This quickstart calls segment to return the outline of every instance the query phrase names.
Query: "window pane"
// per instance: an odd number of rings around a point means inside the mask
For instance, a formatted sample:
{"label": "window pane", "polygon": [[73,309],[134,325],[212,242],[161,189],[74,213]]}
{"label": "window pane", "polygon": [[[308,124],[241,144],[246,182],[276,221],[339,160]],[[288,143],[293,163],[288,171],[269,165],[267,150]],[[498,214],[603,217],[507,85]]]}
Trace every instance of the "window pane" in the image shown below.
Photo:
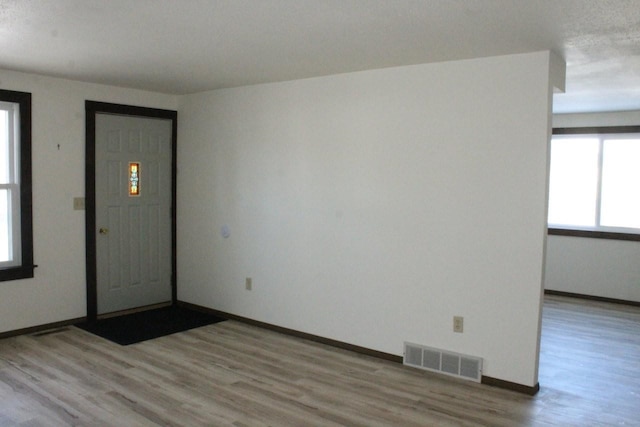
{"label": "window pane", "polygon": [[0,184],[5,183],[3,184],[9,183],[9,122],[8,124],[9,116],[8,111],[4,110],[0,110]]}
{"label": "window pane", "polygon": [[596,218],[596,208],[598,177],[599,140],[595,138],[553,138],[551,145],[549,212],[548,223],[552,224],[594,227]]}
{"label": "window pane", "polygon": [[10,216],[8,211],[10,204],[8,203],[9,191],[4,189],[0,189],[0,262],[6,262],[11,260],[10,240],[9,236],[10,228],[9,220]]}
{"label": "window pane", "polygon": [[640,228],[640,139],[620,139],[618,140],[605,140],[603,147],[603,162],[601,206],[601,225],[613,227]]}

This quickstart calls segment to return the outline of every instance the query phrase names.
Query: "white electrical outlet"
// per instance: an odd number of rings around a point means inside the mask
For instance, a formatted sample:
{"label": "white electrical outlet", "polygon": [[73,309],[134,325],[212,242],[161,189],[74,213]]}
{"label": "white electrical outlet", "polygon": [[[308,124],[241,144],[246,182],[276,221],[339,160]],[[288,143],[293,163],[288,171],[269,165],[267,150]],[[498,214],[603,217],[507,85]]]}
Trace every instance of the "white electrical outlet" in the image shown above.
{"label": "white electrical outlet", "polygon": [[464,318],[461,316],[454,316],[453,319],[453,331],[457,333],[463,333],[464,325]]}
{"label": "white electrical outlet", "polygon": [[252,278],[248,277],[245,280],[245,286],[246,290],[252,291]]}

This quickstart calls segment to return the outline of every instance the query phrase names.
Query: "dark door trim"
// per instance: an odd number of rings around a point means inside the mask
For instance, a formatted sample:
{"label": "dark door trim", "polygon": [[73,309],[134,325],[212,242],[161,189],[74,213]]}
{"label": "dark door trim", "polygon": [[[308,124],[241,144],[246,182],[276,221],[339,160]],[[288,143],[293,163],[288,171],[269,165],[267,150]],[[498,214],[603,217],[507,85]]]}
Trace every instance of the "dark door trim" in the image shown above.
{"label": "dark door trim", "polygon": [[95,163],[95,124],[96,114],[102,113],[153,118],[168,119],[172,121],[172,150],[171,173],[172,177],[171,190],[172,194],[171,201],[171,272],[172,304],[176,304],[177,300],[176,257],[176,206],[177,134],[177,111],[108,103],[86,100],[85,104],[86,122],[85,199],[86,249],[87,321],[95,321],[97,317],[97,289],[96,226]]}

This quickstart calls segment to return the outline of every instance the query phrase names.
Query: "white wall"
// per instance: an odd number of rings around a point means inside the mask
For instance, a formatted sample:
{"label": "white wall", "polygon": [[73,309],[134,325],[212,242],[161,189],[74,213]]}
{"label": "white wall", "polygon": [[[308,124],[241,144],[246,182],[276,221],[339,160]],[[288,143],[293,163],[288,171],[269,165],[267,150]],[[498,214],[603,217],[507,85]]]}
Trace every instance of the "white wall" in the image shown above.
{"label": "white wall", "polygon": [[640,125],[640,111],[621,111],[619,112],[585,113],[569,114],[555,114],[553,117],[553,127],[563,128],[564,127],[583,127],[606,126],[636,126]]}
{"label": "white wall", "polygon": [[[181,98],[178,155],[178,296],[180,300],[400,356],[405,340],[486,358],[484,375],[529,386],[537,383],[537,361],[546,222],[548,143],[550,124],[549,52],[394,68],[201,93]],[[452,333],[452,316],[465,316],[465,333]],[[227,240],[220,235],[220,227],[228,225],[232,234]],[[245,277],[253,277],[253,291],[244,290]]]}
{"label": "white wall", "polygon": [[[557,236],[549,236],[546,262],[545,289],[640,302],[640,242]],[[553,121],[555,127],[579,127],[640,125],[640,111],[628,111],[627,112],[555,115]]]}
{"label": "white wall", "polygon": [[549,236],[548,241],[545,285],[546,289],[601,297],[640,302],[640,242],[560,236]]}
{"label": "white wall", "polygon": [[177,97],[122,88],[91,84],[0,70],[0,89],[32,92],[32,138],[34,261],[38,266],[33,279],[0,282],[0,332],[9,331],[86,316],[85,231],[84,211],[73,211],[73,197],[84,197],[85,135],[85,99],[175,110],[177,106]]}

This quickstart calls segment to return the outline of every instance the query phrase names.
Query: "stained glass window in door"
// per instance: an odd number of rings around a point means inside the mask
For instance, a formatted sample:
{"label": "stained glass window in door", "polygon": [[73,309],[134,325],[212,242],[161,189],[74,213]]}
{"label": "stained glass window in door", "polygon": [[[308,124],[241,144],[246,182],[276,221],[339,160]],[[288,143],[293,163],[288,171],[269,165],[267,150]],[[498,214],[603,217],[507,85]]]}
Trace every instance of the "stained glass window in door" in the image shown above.
{"label": "stained glass window in door", "polygon": [[129,165],[129,196],[140,196],[140,162],[130,162]]}

